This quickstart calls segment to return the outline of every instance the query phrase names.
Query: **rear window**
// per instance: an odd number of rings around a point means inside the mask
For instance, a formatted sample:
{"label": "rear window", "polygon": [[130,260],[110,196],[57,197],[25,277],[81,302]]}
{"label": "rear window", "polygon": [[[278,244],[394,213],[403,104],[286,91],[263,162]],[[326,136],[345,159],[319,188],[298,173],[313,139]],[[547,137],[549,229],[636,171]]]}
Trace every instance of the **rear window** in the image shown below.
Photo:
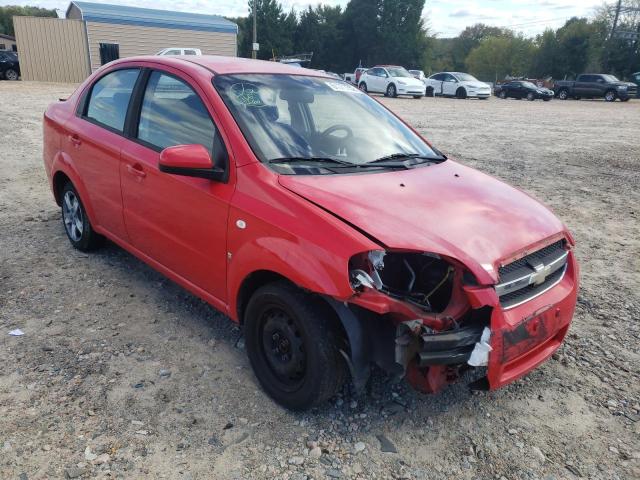
{"label": "rear window", "polygon": [[123,131],[125,121],[128,107],[134,86],[138,77],[139,69],[124,69],[112,72],[102,77],[93,85],[87,107],[86,117],[100,124],[121,132]]}

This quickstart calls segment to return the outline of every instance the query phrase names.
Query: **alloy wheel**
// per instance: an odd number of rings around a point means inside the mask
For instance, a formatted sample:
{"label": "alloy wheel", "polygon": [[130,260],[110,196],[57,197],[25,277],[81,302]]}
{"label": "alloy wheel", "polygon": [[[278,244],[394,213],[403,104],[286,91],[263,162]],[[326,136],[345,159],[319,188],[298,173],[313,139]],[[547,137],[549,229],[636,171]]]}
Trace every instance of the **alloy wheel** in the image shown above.
{"label": "alloy wheel", "polygon": [[390,84],[387,89],[387,96],[391,97],[395,97],[396,95],[396,89],[394,85],[392,84]]}
{"label": "alloy wheel", "polygon": [[79,242],[82,237],[84,228],[82,207],[81,206],[79,200],[73,191],[67,191],[64,196],[63,201],[63,217],[65,228],[70,238],[75,242]]}
{"label": "alloy wheel", "polygon": [[15,70],[11,69],[10,69],[5,72],[5,77],[7,80],[14,81],[18,80],[18,74]]}

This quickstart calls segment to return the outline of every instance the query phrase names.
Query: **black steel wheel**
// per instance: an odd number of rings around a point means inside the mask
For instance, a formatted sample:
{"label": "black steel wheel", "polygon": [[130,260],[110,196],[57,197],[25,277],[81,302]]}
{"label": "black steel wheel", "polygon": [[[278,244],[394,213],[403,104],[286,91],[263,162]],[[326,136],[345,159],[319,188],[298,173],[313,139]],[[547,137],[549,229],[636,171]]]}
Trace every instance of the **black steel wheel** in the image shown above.
{"label": "black steel wheel", "polygon": [[320,298],[306,293],[286,282],[277,282],[262,287],[255,292],[249,301],[244,317],[245,344],[252,368],[261,386],[276,402],[289,409],[304,410],[324,402],[337,393],[344,383],[348,375],[347,365],[339,350],[348,348],[345,344],[332,309]]}

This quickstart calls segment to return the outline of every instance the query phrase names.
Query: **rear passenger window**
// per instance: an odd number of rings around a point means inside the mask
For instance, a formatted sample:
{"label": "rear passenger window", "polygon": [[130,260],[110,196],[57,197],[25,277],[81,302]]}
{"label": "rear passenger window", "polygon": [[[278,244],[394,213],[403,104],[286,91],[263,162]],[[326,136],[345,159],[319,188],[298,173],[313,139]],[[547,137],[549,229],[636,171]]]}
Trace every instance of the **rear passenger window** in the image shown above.
{"label": "rear passenger window", "polygon": [[104,76],[93,85],[87,107],[86,113],[86,117],[98,123],[121,132],[123,131],[126,115],[130,98],[139,73],[139,69],[124,69],[115,71]]}
{"label": "rear passenger window", "polygon": [[[192,144],[201,144],[210,152],[212,159],[216,159],[214,152],[214,141],[216,137],[216,129],[204,105],[199,97],[191,87],[177,78],[155,71],[150,75],[142,103],[138,132],[138,139],[155,147],[160,150],[170,146]],[[220,148],[220,143],[216,142],[217,146],[216,150]]]}

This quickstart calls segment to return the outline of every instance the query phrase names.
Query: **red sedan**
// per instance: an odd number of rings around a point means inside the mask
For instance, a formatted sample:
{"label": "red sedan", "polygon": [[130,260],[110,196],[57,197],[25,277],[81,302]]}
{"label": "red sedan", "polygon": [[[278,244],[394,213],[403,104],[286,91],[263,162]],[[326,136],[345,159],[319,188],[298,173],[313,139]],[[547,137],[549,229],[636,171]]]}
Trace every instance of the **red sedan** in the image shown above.
{"label": "red sedan", "polygon": [[362,390],[373,364],[427,392],[437,392],[470,367],[479,371],[475,387],[495,389],[517,379],[548,359],[563,341],[573,315],[578,287],[578,269],[569,232],[549,210],[521,191],[448,158],[382,105],[354,87],[315,71],[268,62],[202,56],[198,57],[139,57],[112,62],[92,74],[69,99],[50,105],[44,116],[44,163],[71,245],[88,252],[108,238],[243,325],[249,360],[262,387],[277,401],[290,409],[304,409],[331,398],[348,380]]}

